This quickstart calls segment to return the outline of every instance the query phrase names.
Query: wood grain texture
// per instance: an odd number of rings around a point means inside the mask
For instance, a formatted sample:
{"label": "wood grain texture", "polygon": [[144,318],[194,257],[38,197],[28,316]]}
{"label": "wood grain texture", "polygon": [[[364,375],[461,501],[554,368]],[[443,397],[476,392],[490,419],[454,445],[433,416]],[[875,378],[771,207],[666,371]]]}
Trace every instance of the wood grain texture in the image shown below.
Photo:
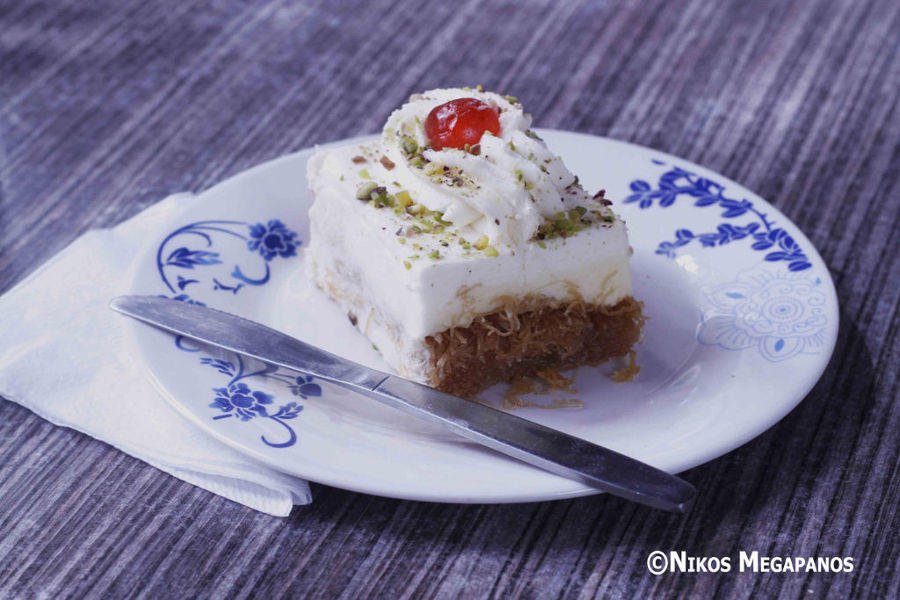
{"label": "wood grain texture", "polygon": [[[314,485],[315,502],[283,520],[262,515],[185,484],[86,436],[52,426],[11,402],[0,402],[0,597],[224,597],[395,598],[900,597],[898,487],[900,405],[897,401],[900,174],[900,4],[892,0],[803,1],[474,2],[420,4],[404,0],[366,2],[61,0],[0,0],[0,290],[7,289],[85,230],[114,224],[174,191],[202,189],[251,165],[312,144],[377,130],[391,109],[413,91],[439,86],[479,83],[521,97],[542,126],[589,132],[648,145],[698,162],[746,185],[785,211],[811,238],[833,272],[841,304],[841,332],[832,364],[808,398],[778,425],[738,450],[685,474],[701,490],[697,507],[686,519],[604,497],[506,506],[455,506],[388,500]],[[683,549],[695,555],[736,556],[739,548],[771,555],[850,555],[857,566],[853,574],[694,574],[653,577],[644,569],[646,555],[654,549]]]}

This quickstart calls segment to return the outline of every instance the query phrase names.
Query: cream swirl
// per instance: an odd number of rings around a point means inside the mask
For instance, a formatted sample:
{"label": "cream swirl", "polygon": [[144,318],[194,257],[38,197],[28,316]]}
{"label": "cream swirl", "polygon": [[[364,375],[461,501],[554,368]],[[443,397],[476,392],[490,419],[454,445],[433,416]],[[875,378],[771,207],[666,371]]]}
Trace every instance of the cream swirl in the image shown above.
{"label": "cream swirl", "polygon": [[[541,223],[562,211],[594,203],[560,159],[530,130],[531,118],[514,99],[479,90],[452,88],[432,90],[412,96],[409,101],[391,114],[383,128],[381,152],[397,166],[390,173],[391,178],[410,193],[413,199],[429,209],[443,213],[443,219],[450,222],[465,236],[488,236],[491,244],[517,245],[532,239]],[[430,148],[423,124],[433,108],[451,100],[473,96],[499,109],[499,137],[487,132],[481,137],[478,155],[449,147],[439,151]]]}

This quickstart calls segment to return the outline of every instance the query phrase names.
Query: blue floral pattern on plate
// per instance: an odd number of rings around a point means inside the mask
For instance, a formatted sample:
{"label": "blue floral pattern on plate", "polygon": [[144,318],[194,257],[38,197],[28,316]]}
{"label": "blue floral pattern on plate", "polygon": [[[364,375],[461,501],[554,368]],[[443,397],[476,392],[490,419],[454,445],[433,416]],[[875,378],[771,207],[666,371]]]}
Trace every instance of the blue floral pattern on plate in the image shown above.
{"label": "blue floral pattern on plate", "polygon": [[[271,274],[270,262],[277,258],[287,259],[297,256],[297,249],[301,243],[297,234],[276,218],[263,223],[223,220],[209,220],[190,223],[169,233],[159,245],[156,255],[157,271],[168,292],[167,298],[202,306],[206,304],[189,295],[189,287],[206,284],[210,290],[237,294],[247,286],[262,286],[269,282]],[[276,405],[276,396],[251,387],[252,380],[266,379],[277,381],[297,397],[304,399],[321,395],[321,387],[309,376],[295,376],[268,365],[249,370],[242,356],[235,354],[231,360],[205,355],[200,356],[200,363],[209,366],[228,378],[224,386],[211,389],[216,394],[209,406],[221,413],[212,419],[235,418],[244,422],[263,418],[279,424],[287,433],[286,439],[274,442],[262,434],[261,441],[272,448],[284,448],[296,444],[297,434],[288,421],[295,419],[303,408],[297,401]],[[245,241],[247,256],[241,257],[244,265],[215,249],[218,235]],[[206,278],[197,272],[201,269],[227,264],[235,264],[227,278],[220,275]],[[177,349],[188,352],[200,352],[200,348],[194,347],[181,336],[175,336]]]}
{"label": "blue floral pattern on plate", "polygon": [[[719,183],[686,170],[680,167],[674,166],[660,176],[655,186],[644,180],[633,180],[629,186],[632,193],[624,199],[624,203],[637,203],[640,209],[649,209],[656,204],[661,208],[671,207],[679,198],[693,198],[695,207],[716,207],[722,210],[720,217],[724,219],[750,218],[749,222],[739,224],[724,222],[718,225],[715,231],[699,233],[687,228],[680,228],[675,231],[675,239],[661,242],[655,253],[674,259],[677,249],[695,242],[707,248],[727,245],[735,241],[749,238],[752,242],[751,248],[755,251],[766,251],[765,260],[771,262],[787,262],[789,271],[804,271],[812,266],[807,256],[793,238],[783,228],[779,227],[749,200],[730,198],[725,195],[725,188]],[[653,160],[654,164],[665,165],[662,161]]]}
{"label": "blue floral pattern on plate", "polygon": [[825,345],[826,313],[826,297],[821,288],[822,280],[801,274],[772,269],[764,263],[739,275],[735,281],[718,285],[704,291],[711,309],[700,325],[697,336],[699,341],[706,345],[715,345],[728,350],[756,348],[762,357],[773,362],[782,361],[802,353],[812,354],[820,352]]}
{"label": "blue floral pattern on plate", "polygon": [[[751,240],[750,251],[766,253],[763,261],[751,271],[740,274],[736,280],[704,290],[710,309],[697,331],[697,340],[706,345],[715,345],[728,350],[756,349],[765,360],[776,362],[801,354],[818,353],[823,347],[827,322],[825,307],[826,299],[820,288],[821,278],[801,274],[812,267],[811,260],[791,235],[749,200],[729,197],[720,183],[677,166],[668,167],[664,161],[652,160],[654,165],[667,167],[654,185],[643,179],[633,179],[629,185],[631,193],[623,200],[627,204],[637,204],[642,211],[653,207],[668,208],[681,198],[692,199],[695,208],[716,207],[725,221],[717,225],[715,231],[697,233],[687,226],[676,227],[673,239],[659,242],[655,254],[675,259],[679,249],[697,242],[703,248],[721,247],[743,239]],[[787,270],[775,269],[776,265],[787,263]]]}

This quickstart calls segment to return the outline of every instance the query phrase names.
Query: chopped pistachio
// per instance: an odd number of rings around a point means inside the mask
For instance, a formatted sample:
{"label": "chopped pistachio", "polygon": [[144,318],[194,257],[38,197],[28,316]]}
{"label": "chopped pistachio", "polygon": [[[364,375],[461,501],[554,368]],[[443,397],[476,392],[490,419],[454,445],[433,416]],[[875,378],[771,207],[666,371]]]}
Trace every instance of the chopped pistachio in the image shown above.
{"label": "chopped pistachio", "polygon": [[403,265],[406,270],[410,270],[412,267],[412,263],[407,260],[408,261],[403,261]]}
{"label": "chopped pistachio", "polygon": [[531,138],[539,141],[543,141],[533,130],[529,129],[527,129],[524,134]]}
{"label": "chopped pistachio", "polygon": [[479,250],[483,250],[488,247],[489,243],[489,239],[487,235],[482,235],[476,240],[474,244],[475,248]]}
{"label": "chopped pistachio", "polygon": [[401,148],[404,153],[408,156],[412,156],[416,154],[418,150],[418,145],[416,141],[413,137],[409,136],[403,136],[401,143]]}
{"label": "chopped pistachio", "polygon": [[517,97],[512,95],[506,95],[505,94],[504,99],[511,104],[519,104],[519,101]]}
{"label": "chopped pistachio", "polygon": [[435,211],[433,215],[434,219],[441,225],[445,226],[452,225],[452,222],[444,220],[444,213],[439,211]]}
{"label": "chopped pistachio", "polygon": [[516,152],[516,147],[514,143],[510,140],[508,143],[508,146],[511,151]]}
{"label": "chopped pistachio", "polygon": [[402,244],[400,245],[404,245],[408,242],[407,241],[405,237],[398,237],[398,243]]}
{"label": "chopped pistachio", "polygon": [[395,198],[399,206],[405,208],[410,207],[413,203],[412,199],[410,195],[407,191],[403,190],[395,193]]}
{"label": "chopped pistachio", "polygon": [[586,214],[587,210],[584,206],[577,206],[569,211],[568,212],[568,216],[570,220],[578,220]]}
{"label": "chopped pistachio", "polygon": [[371,179],[371,177],[367,169],[361,169],[359,172],[359,176],[364,179]]}
{"label": "chopped pistachio", "polygon": [[537,243],[540,248],[545,249],[547,248],[546,243],[542,240],[538,240]]}
{"label": "chopped pistachio", "polygon": [[363,201],[371,201],[371,192],[379,186],[374,182],[367,182],[369,183],[364,183],[357,189],[356,196],[357,199]]}
{"label": "chopped pistachio", "polygon": [[533,188],[533,184],[526,179],[523,172],[519,169],[515,169],[514,174],[518,182],[521,183],[526,190],[529,190]]}
{"label": "chopped pistachio", "polygon": [[495,257],[499,255],[499,253],[497,249],[492,246],[488,246],[488,247],[484,249],[484,253],[488,256]]}
{"label": "chopped pistachio", "polygon": [[428,257],[433,260],[437,260],[441,257],[440,252],[436,249],[428,253]]}
{"label": "chopped pistachio", "polygon": [[382,186],[377,186],[371,190],[370,195],[373,205],[377,208],[381,208],[385,206],[393,206],[394,202],[392,195],[388,194],[386,188]]}
{"label": "chopped pistachio", "polygon": [[485,91],[484,90],[483,86],[481,84],[477,84],[475,87],[476,91],[481,92]]}

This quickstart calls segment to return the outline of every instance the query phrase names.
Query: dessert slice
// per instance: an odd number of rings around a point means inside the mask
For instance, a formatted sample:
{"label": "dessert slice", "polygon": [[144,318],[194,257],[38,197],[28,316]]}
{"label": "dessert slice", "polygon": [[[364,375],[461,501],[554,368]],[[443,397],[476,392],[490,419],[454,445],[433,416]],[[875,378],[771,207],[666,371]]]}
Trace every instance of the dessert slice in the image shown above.
{"label": "dessert slice", "polygon": [[531,119],[515,98],[473,89],[436,89],[414,96],[389,117],[379,141],[320,150],[308,162],[308,180],[316,200],[310,210],[311,240],[306,252],[317,285],[341,305],[350,319],[400,375],[454,394],[469,396],[494,383],[534,375],[540,370],[570,368],[628,354],[641,335],[641,305],[633,298],[628,264],[630,253],[625,224],[615,216],[602,192],[591,196],[530,127]]}

